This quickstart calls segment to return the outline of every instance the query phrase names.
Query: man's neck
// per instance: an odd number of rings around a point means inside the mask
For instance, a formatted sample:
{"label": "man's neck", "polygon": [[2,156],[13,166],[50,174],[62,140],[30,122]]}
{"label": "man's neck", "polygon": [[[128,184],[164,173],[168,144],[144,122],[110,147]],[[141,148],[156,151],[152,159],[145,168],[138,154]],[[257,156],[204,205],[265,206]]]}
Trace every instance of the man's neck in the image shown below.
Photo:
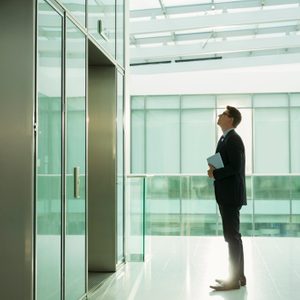
{"label": "man's neck", "polygon": [[231,129],[235,129],[234,128],[232,125],[231,127],[223,128],[221,128],[223,133],[224,133]]}

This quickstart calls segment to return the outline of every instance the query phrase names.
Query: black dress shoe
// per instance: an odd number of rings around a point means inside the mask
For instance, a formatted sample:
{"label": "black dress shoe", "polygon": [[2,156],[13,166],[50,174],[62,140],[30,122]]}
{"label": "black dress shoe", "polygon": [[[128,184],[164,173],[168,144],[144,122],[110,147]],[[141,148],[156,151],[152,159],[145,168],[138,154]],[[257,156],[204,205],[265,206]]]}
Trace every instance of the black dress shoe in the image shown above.
{"label": "black dress shoe", "polygon": [[215,285],[211,285],[210,288],[214,289],[216,291],[226,291],[231,290],[240,289],[240,283],[238,282],[231,282],[227,281],[223,281]]}
{"label": "black dress shoe", "polygon": [[[246,284],[246,277],[245,276],[241,278],[240,279],[240,286],[245,286]],[[222,279],[215,279],[216,282],[220,284],[223,284],[221,283],[226,282],[226,280]]]}

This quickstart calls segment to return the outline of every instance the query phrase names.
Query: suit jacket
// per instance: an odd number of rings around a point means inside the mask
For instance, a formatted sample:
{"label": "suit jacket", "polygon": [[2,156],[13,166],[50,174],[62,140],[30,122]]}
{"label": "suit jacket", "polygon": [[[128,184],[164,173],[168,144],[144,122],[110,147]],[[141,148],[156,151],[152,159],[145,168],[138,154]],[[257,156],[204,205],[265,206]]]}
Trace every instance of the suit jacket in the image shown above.
{"label": "suit jacket", "polygon": [[224,164],[224,168],[217,169],[213,171],[214,179],[215,177],[214,185],[216,201],[221,205],[230,206],[241,206],[247,204],[246,195],[245,172],[245,150],[243,142],[241,138],[235,131],[236,130],[231,130],[226,136],[223,141],[219,141],[216,151],[220,153]]}

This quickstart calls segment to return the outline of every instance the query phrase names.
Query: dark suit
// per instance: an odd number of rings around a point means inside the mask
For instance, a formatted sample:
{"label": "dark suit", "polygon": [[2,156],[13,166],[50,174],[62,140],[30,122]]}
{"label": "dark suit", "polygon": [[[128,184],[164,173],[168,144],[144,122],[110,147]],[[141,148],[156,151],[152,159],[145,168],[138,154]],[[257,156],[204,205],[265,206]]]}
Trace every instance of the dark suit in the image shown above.
{"label": "dark suit", "polygon": [[216,152],[219,152],[222,158],[224,164],[224,168],[214,170],[213,173],[215,179],[214,184],[216,200],[219,206],[220,213],[222,218],[223,232],[225,240],[228,244],[229,251],[230,273],[230,279],[233,281],[237,281],[244,277],[244,263],[243,246],[240,231],[240,217],[239,212],[242,205],[246,205],[245,166],[245,151],[243,142],[239,135],[233,130],[227,133],[224,139],[221,138],[217,146]]}

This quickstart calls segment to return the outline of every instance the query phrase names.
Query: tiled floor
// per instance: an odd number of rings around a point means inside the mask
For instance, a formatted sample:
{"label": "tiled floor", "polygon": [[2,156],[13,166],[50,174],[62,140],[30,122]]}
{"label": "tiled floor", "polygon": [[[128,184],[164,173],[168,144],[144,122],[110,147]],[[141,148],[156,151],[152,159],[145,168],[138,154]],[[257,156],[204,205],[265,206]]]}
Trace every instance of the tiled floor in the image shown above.
{"label": "tiled floor", "polygon": [[245,257],[245,270],[247,278],[247,286],[235,291],[219,292],[213,292],[208,286],[214,282],[214,278],[226,277],[227,272],[227,247],[222,237],[150,237],[147,241],[147,250],[148,256],[145,263],[128,263],[117,272],[104,281],[100,288],[88,299],[97,300],[207,300],[300,300],[300,238],[243,238]]}

